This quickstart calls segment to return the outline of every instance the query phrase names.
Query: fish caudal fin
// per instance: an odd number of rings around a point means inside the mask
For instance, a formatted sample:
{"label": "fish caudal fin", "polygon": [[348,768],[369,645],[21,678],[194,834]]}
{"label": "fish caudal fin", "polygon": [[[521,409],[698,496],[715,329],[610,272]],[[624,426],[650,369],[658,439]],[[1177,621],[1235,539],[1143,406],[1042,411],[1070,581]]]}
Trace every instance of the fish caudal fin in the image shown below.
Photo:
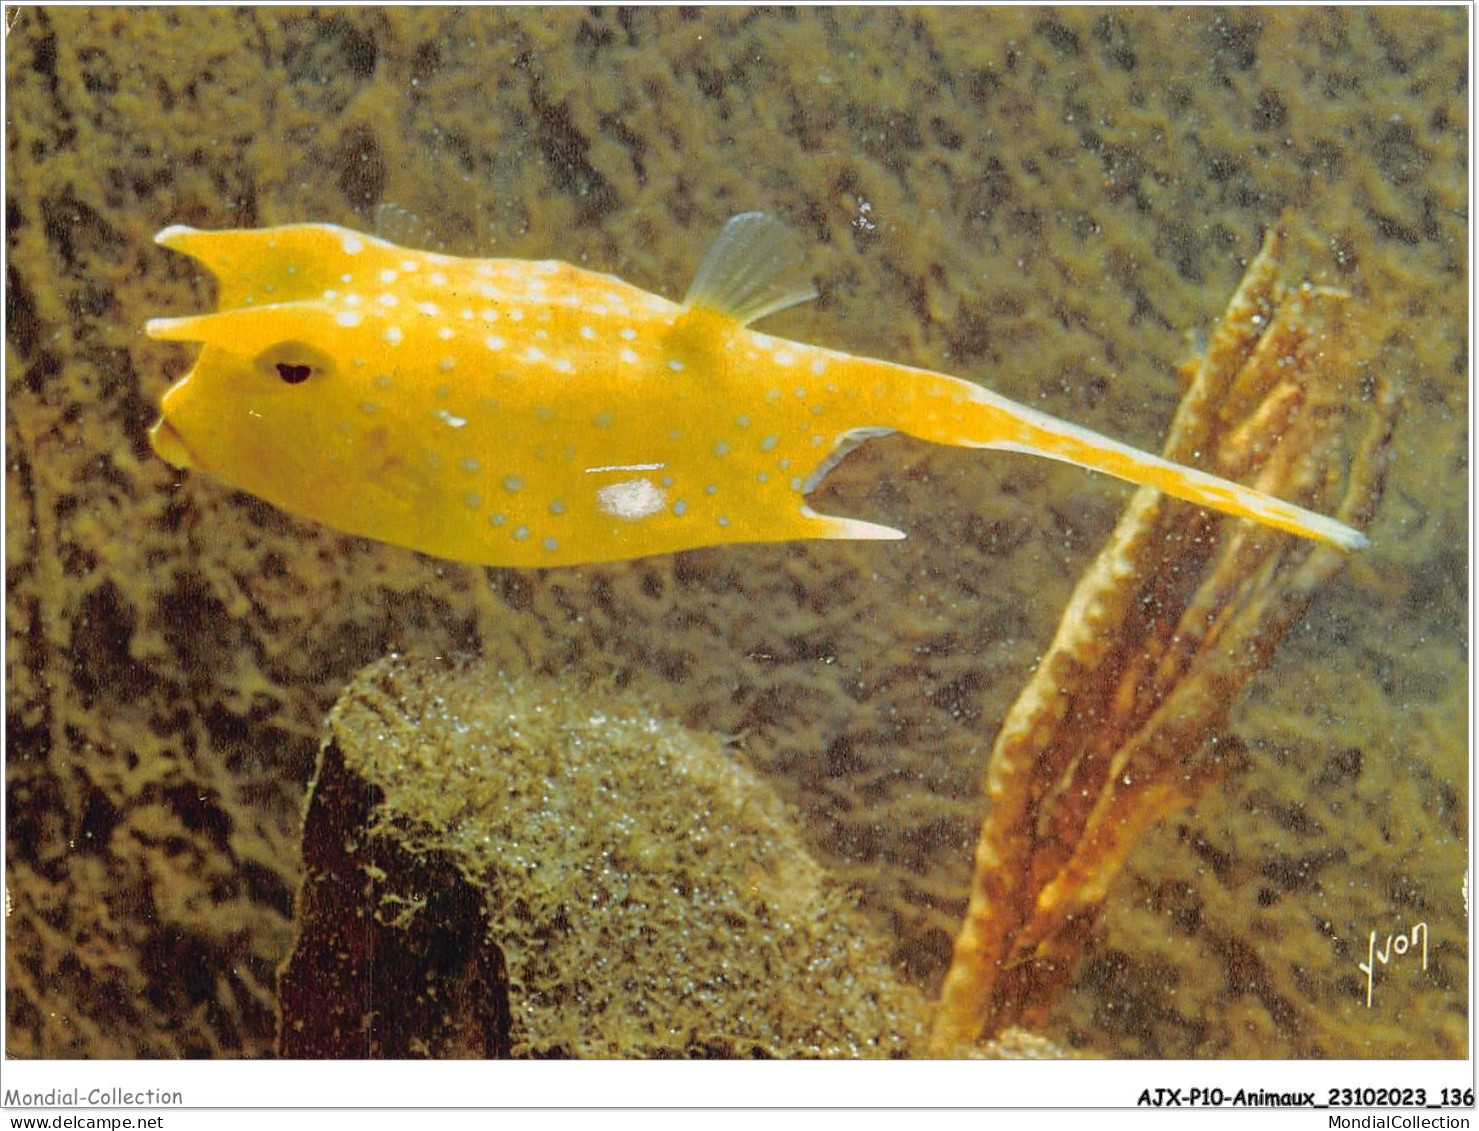
{"label": "fish caudal fin", "polygon": [[[1229,480],[1175,463],[1008,400],[973,385],[959,420],[961,434],[944,441],[955,445],[1017,451],[1072,463],[1212,509],[1351,551],[1369,546],[1367,536],[1343,523]],[[920,436],[927,439],[943,439],[937,436]]]}

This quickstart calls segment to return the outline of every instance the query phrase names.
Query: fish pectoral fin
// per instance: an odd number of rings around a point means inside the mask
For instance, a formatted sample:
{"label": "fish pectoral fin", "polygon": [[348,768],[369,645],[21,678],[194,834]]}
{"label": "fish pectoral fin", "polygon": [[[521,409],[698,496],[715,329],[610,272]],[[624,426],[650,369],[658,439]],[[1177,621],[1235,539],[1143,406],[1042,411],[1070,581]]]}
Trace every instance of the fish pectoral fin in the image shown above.
{"label": "fish pectoral fin", "polygon": [[835,516],[819,515],[807,506],[801,506],[801,514],[808,522],[807,537],[840,540],[903,540],[908,536],[901,530],[863,520]]}
{"label": "fish pectoral fin", "polygon": [[805,259],[797,235],[774,217],[758,211],[734,215],[724,226],[704,256],[685,297],[685,306],[708,308],[733,318],[743,326],[775,312],[816,298],[818,293],[809,280],[799,279],[793,274]]}

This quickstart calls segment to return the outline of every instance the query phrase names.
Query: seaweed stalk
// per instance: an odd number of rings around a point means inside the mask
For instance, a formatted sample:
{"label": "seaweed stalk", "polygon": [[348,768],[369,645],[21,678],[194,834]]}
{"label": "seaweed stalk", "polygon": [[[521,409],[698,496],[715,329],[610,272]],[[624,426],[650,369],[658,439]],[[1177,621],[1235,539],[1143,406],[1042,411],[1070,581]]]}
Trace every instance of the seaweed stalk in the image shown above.
{"label": "seaweed stalk", "polygon": [[[1258,526],[1226,519],[1144,489],[1137,492],[1109,542],[1075,589],[1050,649],[1003,723],[987,766],[988,809],[977,846],[970,898],[943,986],[933,1033],[934,1050],[948,1054],[1042,1013],[1067,979],[1111,882],[1146,828],[1195,799],[1217,781],[1235,745],[1221,738],[1230,709],[1247,680],[1268,665],[1283,634],[1304,614],[1317,589],[1343,564],[1343,553]],[[1182,370],[1191,379],[1166,443],[1165,456],[1241,480],[1364,529],[1379,498],[1399,398],[1362,360],[1374,333],[1352,310],[1361,305],[1343,291],[1280,282],[1286,238],[1282,229],[1271,229],[1201,357]]]}

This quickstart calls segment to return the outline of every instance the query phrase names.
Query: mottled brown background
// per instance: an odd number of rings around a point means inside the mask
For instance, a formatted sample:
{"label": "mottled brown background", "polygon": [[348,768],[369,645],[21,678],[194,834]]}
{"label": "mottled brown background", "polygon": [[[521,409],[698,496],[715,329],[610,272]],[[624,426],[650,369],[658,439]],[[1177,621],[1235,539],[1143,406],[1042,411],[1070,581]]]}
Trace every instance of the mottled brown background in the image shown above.
{"label": "mottled brown background", "polygon": [[[159,393],[189,365],[191,349],[143,339],[147,316],[209,309],[213,289],[192,264],[149,242],[162,225],[255,226],[314,219],[367,227],[383,202],[405,207],[451,252],[567,258],[677,297],[708,239],[730,212],[765,207],[803,233],[822,298],[766,323],[776,333],[955,373],[1136,443],[1155,448],[1179,394],[1174,368],[1225,303],[1265,227],[1287,211],[1305,232],[1311,272],[1397,317],[1383,366],[1408,400],[1373,546],[1335,580],[1234,715],[1245,771],[1152,835],[1116,886],[1079,980],[1050,1021],[1066,1045],[1117,1055],[1461,1055],[1466,1051],[1467,669],[1466,11],[1459,9],[1279,10],[171,10],[8,10],[7,67],[7,1002],[10,1056],[262,1055],[270,1050],[277,965],[289,947],[300,810],[325,711],[356,670],[392,649],[476,653],[579,694],[596,679],[631,688],[690,726],[725,735],[803,812],[811,849],[860,890],[903,975],[934,988],[963,902],[984,754],[1127,489],[1044,461],[884,439],[852,455],[812,500],[817,507],[906,528],[908,542],[716,549],[622,565],[536,572],[472,569],[337,535],[159,462],[144,439]],[[1422,920],[1433,932],[1427,972],[1410,959],[1380,971],[1371,1010],[1359,970],[1368,939]]]}

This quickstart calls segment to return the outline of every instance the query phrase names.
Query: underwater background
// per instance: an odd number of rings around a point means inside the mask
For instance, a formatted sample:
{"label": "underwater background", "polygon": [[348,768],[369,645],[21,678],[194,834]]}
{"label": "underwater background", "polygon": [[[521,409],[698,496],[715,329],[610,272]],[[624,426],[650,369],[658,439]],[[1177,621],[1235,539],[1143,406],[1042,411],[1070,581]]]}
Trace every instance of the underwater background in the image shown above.
{"label": "underwater background", "polygon": [[[144,339],[145,319],[210,309],[213,285],[195,265],[151,243],[162,226],[255,227],[317,219],[369,230],[387,203],[408,211],[438,251],[567,260],[676,298],[725,217],[764,208],[802,235],[821,298],[766,321],[766,332],[954,374],[1145,448],[1157,449],[1181,391],[1176,369],[1224,307],[1267,228],[1283,219],[1307,237],[1311,278],[1353,291],[1391,323],[1380,366],[1405,397],[1385,494],[1363,551],[1330,583],[1232,714],[1239,771],[1147,836],[1111,889],[1077,978],[1041,1028],[1061,1048],[1108,1056],[1464,1057],[1467,1037],[1468,654],[1467,13],[1464,9],[518,9],[27,9],[8,11],[7,64],[7,1056],[260,1056],[273,1052],[278,971],[292,944],[304,800],[328,710],[360,669],[392,652],[476,657],[573,702],[615,687],[690,728],[718,736],[798,812],[806,849],[856,893],[898,978],[934,994],[966,899],[986,751],[1131,489],[1048,461],[882,438],[851,454],[812,497],[816,509],[904,528],[908,541],[724,547],[613,565],[539,571],[470,568],[334,533],[157,460],[145,439],[160,393],[190,365],[193,348]],[[1410,956],[1380,968],[1367,1006],[1366,948],[1423,921],[1430,932],[1426,970]]]}

